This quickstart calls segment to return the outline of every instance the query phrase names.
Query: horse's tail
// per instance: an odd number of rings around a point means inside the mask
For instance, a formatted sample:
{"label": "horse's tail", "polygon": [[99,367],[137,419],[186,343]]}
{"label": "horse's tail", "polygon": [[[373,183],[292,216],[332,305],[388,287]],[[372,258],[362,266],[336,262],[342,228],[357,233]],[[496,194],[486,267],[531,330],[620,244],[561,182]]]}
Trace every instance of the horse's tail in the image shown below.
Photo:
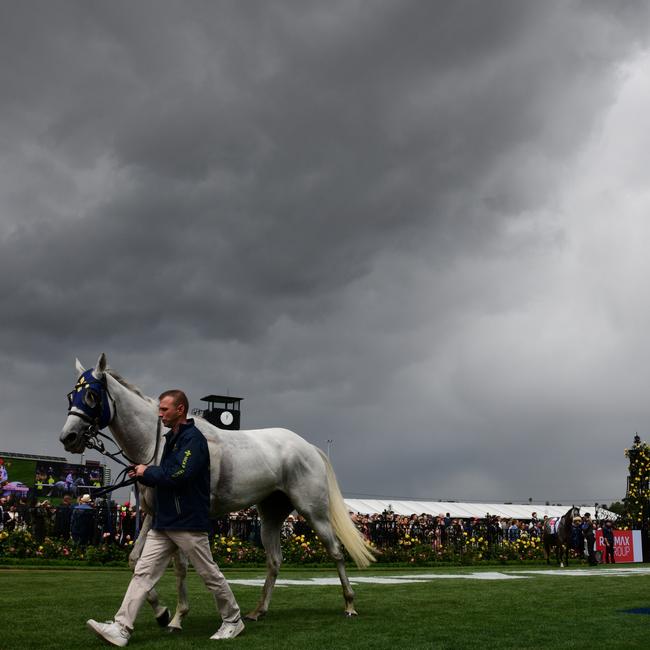
{"label": "horse's tail", "polygon": [[365,539],[356,527],[350,517],[335,476],[331,463],[323,451],[317,448],[326,468],[329,502],[329,513],[330,521],[336,534],[358,567],[363,569],[376,560],[375,551]]}

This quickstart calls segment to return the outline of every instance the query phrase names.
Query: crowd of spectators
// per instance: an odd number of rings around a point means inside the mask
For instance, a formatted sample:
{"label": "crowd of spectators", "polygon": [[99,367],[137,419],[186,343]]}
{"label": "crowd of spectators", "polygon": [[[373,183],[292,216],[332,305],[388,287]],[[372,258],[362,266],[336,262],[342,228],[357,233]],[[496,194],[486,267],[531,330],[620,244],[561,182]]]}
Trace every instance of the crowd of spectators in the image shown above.
{"label": "crowd of spectators", "polygon": [[[552,535],[556,534],[559,518],[539,517],[534,511],[528,519],[506,518],[488,514],[483,518],[452,518],[449,513],[436,515],[424,514],[399,515],[388,509],[381,513],[373,514],[350,513],[351,518],[364,537],[379,549],[393,548],[407,540],[412,544],[423,544],[435,549],[451,548],[461,552],[468,539],[484,539],[489,547],[498,547],[505,542],[513,543],[518,540],[535,542],[539,547],[543,546],[544,534]],[[572,523],[570,546],[576,556],[587,555],[590,563],[595,563],[593,546],[596,532],[602,529],[607,551],[604,561],[613,562],[613,526],[611,520],[592,519],[588,512],[582,517],[576,517]],[[290,516],[284,523],[282,533],[284,538],[295,534],[304,535],[308,538],[313,536],[313,532],[301,516]]]}
{"label": "crowd of spectators", "polygon": [[46,500],[30,503],[27,499],[18,497],[0,497],[0,531],[11,532],[25,530],[30,532],[40,544],[46,537],[66,541],[70,540],[78,546],[96,545],[108,539],[124,546],[136,539],[136,509],[127,503],[120,505],[115,502],[102,499],[93,500],[88,494],[75,498],[67,494],[55,505]]}
{"label": "crowd of spectators", "polygon": [[[379,548],[392,547],[407,537],[435,548],[455,547],[460,550],[466,538],[480,538],[486,540],[488,547],[498,546],[505,541],[512,543],[518,540],[533,540],[539,545],[543,545],[544,535],[556,535],[559,518],[539,517],[534,511],[528,519],[506,518],[488,514],[483,518],[452,518],[449,513],[437,515],[424,514],[405,516],[387,510],[378,514],[366,514],[350,513],[353,520],[366,539]],[[602,530],[606,549],[605,562],[614,562],[613,522],[608,519],[592,519],[590,513],[586,513],[581,517],[575,517],[572,522],[570,547],[574,554],[581,557],[586,553],[590,564],[597,563],[594,548],[596,532]]]}
{"label": "crowd of spectators", "polygon": [[536,518],[536,513],[532,513],[530,520],[509,519],[488,515],[484,518],[452,518],[449,513],[435,516],[428,514],[399,515],[389,510],[376,514],[351,514],[353,520],[365,537],[379,548],[392,546],[407,535],[433,547],[440,547],[459,542],[463,536],[480,536],[492,543],[498,543],[504,540],[513,541],[524,536],[541,538],[544,522]]}
{"label": "crowd of spectators", "polygon": [[[350,513],[352,520],[365,538],[379,549],[394,547],[405,539],[437,549],[449,548],[462,549],[464,539],[481,537],[490,547],[526,539],[542,543],[544,532],[553,532],[554,519],[539,518],[534,511],[527,520],[510,519],[487,514],[484,518],[452,518],[449,513],[434,516],[427,514],[400,515],[389,510],[376,514]],[[135,540],[137,532],[135,507],[128,503],[120,505],[113,501],[98,498],[94,503],[88,494],[75,499],[67,494],[57,506],[46,500],[30,504],[23,498],[0,498],[0,531],[29,530],[39,543],[46,537],[68,540],[80,546],[111,542],[126,546]],[[218,536],[238,539],[261,547],[260,521],[255,507],[212,520],[211,538]],[[610,536],[611,522],[578,518],[573,524],[571,545],[576,553],[580,554],[598,529],[602,528],[606,539]],[[307,522],[299,515],[291,514],[284,522],[281,532],[284,539],[297,535],[311,540],[314,534]]]}

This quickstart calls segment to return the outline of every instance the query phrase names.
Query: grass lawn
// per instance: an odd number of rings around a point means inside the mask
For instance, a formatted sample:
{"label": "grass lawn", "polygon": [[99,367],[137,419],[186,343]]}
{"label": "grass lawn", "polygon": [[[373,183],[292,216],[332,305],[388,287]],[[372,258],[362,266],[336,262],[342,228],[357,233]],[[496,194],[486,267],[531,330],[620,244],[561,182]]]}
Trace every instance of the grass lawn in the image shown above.
{"label": "grass lawn", "polygon": [[[446,577],[425,582],[395,585],[360,583],[355,586],[358,617],[349,620],[342,616],[343,602],[340,586],[293,585],[276,588],[269,615],[258,623],[248,623],[244,636],[224,643],[233,648],[280,648],[303,649],[344,648],[592,648],[601,644],[609,648],[637,648],[650,646],[650,615],[623,613],[625,609],[650,608],[650,575],[606,576],[608,569],[601,567],[588,571],[585,576],[523,574],[519,568],[487,569],[530,577],[514,580],[488,580],[449,578],[479,572],[474,568],[351,571],[353,577],[429,574]],[[0,570],[3,599],[0,633],[0,650],[91,649],[105,647],[85,627],[85,619],[109,620],[118,608],[131,574],[122,569],[22,569],[14,567]],[[148,604],[143,607],[129,647],[156,650],[213,647],[208,638],[220,625],[212,601],[197,575],[191,571],[189,581],[191,611],[180,635],[170,636],[157,627]],[[254,608],[261,588],[234,584],[233,589],[244,612]],[[294,580],[337,576],[333,570],[284,570],[280,577]],[[174,575],[169,571],[159,585],[164,603],[175,605]],[[227,579],[263,578],[263,570],[226,570]]]}

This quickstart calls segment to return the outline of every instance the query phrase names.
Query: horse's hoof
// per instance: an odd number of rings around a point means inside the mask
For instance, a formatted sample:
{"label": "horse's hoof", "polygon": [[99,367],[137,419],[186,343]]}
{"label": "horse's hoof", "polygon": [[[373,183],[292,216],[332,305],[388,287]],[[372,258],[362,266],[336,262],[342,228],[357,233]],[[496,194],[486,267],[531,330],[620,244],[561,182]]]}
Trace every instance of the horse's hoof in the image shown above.
{"label": "horse's hoof", "polygon": [[257,621],[264,617],[265,613],[263,612],[249,612],[248,614],[244,615],[243,620],[256,622]]}
{"label": "horse's hoof", "polygon": [[356,616],[358,616],[358,614],[355,610],[351,610],[351,611],[346,610],[343,615],[347,618],[352,618]]}
{"label": "horse's hoof", "polygon": [[167,627],[171,619],[170,612],[168,608],[165,608],[164,612],[159,616],[155,618],[157,622],[160,627]]}
{"label": "horse's hoof", "polygon": [[170,634],[175,634],[180,633],[182,632],[182,628],[179,627],[169,626],[166,629],[167,633]]}

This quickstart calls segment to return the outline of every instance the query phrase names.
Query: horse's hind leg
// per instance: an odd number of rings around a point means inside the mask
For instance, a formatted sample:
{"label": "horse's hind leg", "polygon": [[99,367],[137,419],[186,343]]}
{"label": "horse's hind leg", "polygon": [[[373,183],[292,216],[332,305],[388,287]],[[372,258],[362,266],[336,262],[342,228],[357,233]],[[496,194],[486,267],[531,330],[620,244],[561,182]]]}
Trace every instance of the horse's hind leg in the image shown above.
{"label": "horse's hind leg", "polygon": [[260,600],[254,610],[250,612],[244,617],[248,620],[256,620],[265,615],[268,610],[273,590],[282,560],[280,532],[284,521],[293,508],[289,499],[284,493],[274,492],[257,505],[261,523],[261,538],[265,550],[267,563],[267,573]]}
{"label": "horse's hind leg", "polygon": [[345,603],[345,616],[357,616],[354,606],[354,593],[346,573],[344,556],[341,545],[329,520],[329,500],[326,494],[317,494],[308,495],[303,492],[298,496],[294,496],[295,503],[297,511],[305,517],[331,557],[335,561],[342,587]]}
{"label": "horse's hind leg", "polygon": [[312,525],[314,530],[325,547],[329,555],[335,560],[338,574],[341,582],[345,604],[345,616],[356,616],[357,612],[354,606],[354,593],[346,573],[344,555],[340,544],[328,519],[312,519]]}

